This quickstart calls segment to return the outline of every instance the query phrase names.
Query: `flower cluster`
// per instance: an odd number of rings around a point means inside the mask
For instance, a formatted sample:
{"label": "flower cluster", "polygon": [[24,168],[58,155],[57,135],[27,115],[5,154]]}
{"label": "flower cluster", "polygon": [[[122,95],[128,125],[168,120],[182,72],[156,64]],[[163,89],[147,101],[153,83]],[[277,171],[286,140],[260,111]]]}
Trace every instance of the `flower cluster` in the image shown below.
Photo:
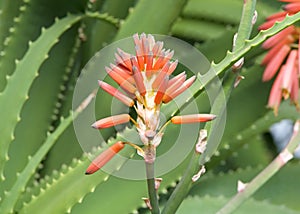
{"label": "flower cluster", "polygon": [[[271,90],[268,102],[268,107],[273,108],[276,115],[280,104],[283,97],[285,100],[289,98],[299,109],[298,101],[300,68],[299,60],[300,56],[299,42],[300,34],[300,28],[296,26],[292,25],[266,40],[262,46],[265,49],[269,49],[269,51],[263,59],[262,64],[266,66],[263,76],[263,81],[269,81],[278,73]],[[285,16],[294,14],[300,11],[300,0],[281,0],[281,1],[290,3],[283,7],[284,11],[275,14],[268,17],[266,22],[259,27],[260,30],[265,30],[273,26],[275,22],[283,20]]]}
{"label": "flower cluster", "polygon": [[88,168],[85,174],[90,174],[95,172],[107,162],[127,144],[131,145],[139,151],[143,156],[146,162],[154,162],[155,158],[155,148],[160,144],[164,129],[168,123],[179,124],[201,122],[209,121],[214,119],[216,115],[206,114],[197,114],[172,117],[169,121],[162,125],[160,123],[160,109],[162,104],[169,102],[186,90],[192,85],[196,78],[194,75],[188,79],[186,73],[183,72],[173,77],[172,74],[176,69],[178,62],[177,60],[173,61],[172,59],[174,51],[163,49],[163,42],[156,41],[152,35],[141,34],[141,35],[136,34],[133,36],[135,47],[135,56],[118,49],[115,55],[115,63],[105,68],[107,73],[120,87],[122,91],[100,80],[98,85],[104,90],[128,106],[134,108],[137,114],[136,120],[128,114],[124,114],[116,115],[101,119],[92,124],[92,128],[101,129],[129,122],[131,121],[135,126],[144,145],[143,149],[129,142],[118,142],[98,156]]}

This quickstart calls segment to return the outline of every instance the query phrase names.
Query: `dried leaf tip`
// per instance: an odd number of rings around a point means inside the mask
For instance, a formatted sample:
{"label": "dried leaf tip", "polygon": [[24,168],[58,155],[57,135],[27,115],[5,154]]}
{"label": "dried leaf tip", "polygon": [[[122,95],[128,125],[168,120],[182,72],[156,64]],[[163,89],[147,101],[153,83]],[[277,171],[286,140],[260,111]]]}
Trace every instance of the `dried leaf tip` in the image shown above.
{"label": "dried leaf tip", "polygon": [[118,142],[109,147],[108,149],[103,152],[97,157],[94,159],[87,169],[85,173],[87,175],[93,174],[94,173],[100,169],[108,162],[119,152],[124,148],[125,143],[118,141]]}
{"label": "dried leaf tip", "polygon": [[240,192],[244,191],[245,187],[246,189],[247,183],[243,183],[242,181],[238,180],[237,187],[237,191]]}
{"label": "dried leaf tip", "polygon": [[205,149],[206,151],[207,141],[207,130],[205,129],[201,129],[199,133],[198,141],[196,145],[196,152],[200,154],[204,153]]}

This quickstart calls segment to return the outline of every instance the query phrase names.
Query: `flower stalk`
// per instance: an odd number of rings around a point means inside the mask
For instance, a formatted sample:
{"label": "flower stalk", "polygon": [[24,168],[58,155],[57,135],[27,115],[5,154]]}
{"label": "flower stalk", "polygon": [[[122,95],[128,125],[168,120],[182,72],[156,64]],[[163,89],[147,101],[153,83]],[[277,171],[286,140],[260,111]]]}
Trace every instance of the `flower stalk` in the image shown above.
{"label": "flower stalk", "polygon": [[240,189],[240,191],[228,202],[227,202],[225,206],[219,210],[217,214],[227,214],[231,213],[235,210],[244,202],[250,197],[266,182],[286,164],[290,160],[294,157],[292,155],[299,145],[300,139],[300,119],[294,124],[294,131],[290,141],[286,147],[282,151],[268,166],[249,183],[245,184],[244,188]]}
{"label": "flower stalk", "polygon": [[149,199],[151,213],[154,214],[158,214],[160,213],[158,199],[157,195],[157,191],[155,181],[154,165],[156,154],[156,149],[154,145],[151,144],[145,148],[144,155],[146,169],[147,183]]}

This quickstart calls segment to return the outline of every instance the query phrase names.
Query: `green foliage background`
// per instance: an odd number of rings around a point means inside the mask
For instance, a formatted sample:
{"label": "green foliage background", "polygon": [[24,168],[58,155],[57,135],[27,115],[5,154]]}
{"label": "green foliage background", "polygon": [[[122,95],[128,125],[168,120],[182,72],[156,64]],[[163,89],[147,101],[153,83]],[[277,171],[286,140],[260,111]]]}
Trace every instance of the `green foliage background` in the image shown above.
{"label": "green foliage background", "polygon": [[[85,176],[84,172],[90,161],[83,153],[74,133],[70,111],[74,86],[83,67],[94,54],[111,42],[139,33],[165,34],[174,36],[186,41],[198,48],[210,61],[219,62],[226,56],[223,68],[232,65],[235,59],[233,55],[226,55],[227,51],[232,49],[232,38],[238,27],[243,5],[241,0],[211,0],[207,1],[193,0],[137,0],[99,0],[94,3],[83,0],[13,0],[0,0],[0,150],[0,172],[1,176],[0,195],[0,213],[123,213],[148,213],[141,198],[147,195],[146,185],[145,181],[133,181],[120,179],[100,172],[92,176]],[[239,56],[245,56],[245,64],[241,73],[246,77],[233,92],[227,106],[227,124],[221,145],[206,165],[208,171],[193,187],[189,195],[177,213],[214,213],[235,193],[237,180],[248,181],[273,159],[275,152],[271,138],[266,137],[271,124],[285,118],[296,120],[300,114],[287,102],[283,102],[277,118],[266,106],[271,83],[261,83],[263,68],[259,64],[264,52],[254,41],[249,47],[250,51],[240,52]],[[300,206],[298,202],[299,161],[294,160],[273,178],[247,202],[236,213],[253,213],[257,210],[262,213],[300,213]],[[159,191],[162,206],[183,174],[188,162],[188,159],[173,171],[163,176],[163,181]],[[267,0],[257,2],[258,19],[253,32],[253,36],[257,34],[256,27],[264,21],[265,17],[280,10],[280,2]],[[105,130],[103,134],[109,143],[133,134],[134,130],[127,128],[118,134],[114,129]],[[176,130],[169,128],[169,138],[162,143],[162,151],[169,147]],[[101,111],[97,112],[97,118],[109,115],[110,106],[101,107]],[[97,99],[109,104],[112,98],[99,92]],[[206,110],[205,95],[196,98],[200,108]],[[262,42],[265,38],[262,34],[258,39]],[[104,68],[100,68],[98,72],[104,72]]]}

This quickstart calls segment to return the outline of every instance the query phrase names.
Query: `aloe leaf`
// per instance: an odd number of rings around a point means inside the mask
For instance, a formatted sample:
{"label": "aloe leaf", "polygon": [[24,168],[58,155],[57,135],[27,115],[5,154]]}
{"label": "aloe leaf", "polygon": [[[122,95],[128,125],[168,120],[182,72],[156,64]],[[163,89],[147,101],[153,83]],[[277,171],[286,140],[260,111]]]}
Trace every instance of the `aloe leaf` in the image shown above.
{"label": "aloe leaf", "polygon": [[173,22],[177,18],[187,0],[165,0],[162,4],[162,2],[158,0],[154,0],[150,2],[146,0],[140,0],[136,5],[126,19],[122,25],[118,33],[115,38],[115,40],[121,39],[132,35],[135,33],[142,33],[142,32],[155,34],[167,34],[169,31]]}
{"label": "aloe leaf", "polygon": [[[24,0],[22,5],[18,8],[20,12],[19,12],[18,16],[14,17],[14,24],[11,29],[9,34],[5,39],[3,49],[1,53],[0,64],[0,91],[3,91],[6,84],[7,83],[6,76],[11,75],[15,71],[16,65],[15,61],[21,59],[24,55],[28,49],[28,42],[36,40],[41,33],[41,27],[48,27],[54,23],[55,17],[61,17],[66,16],[66,12],[79,12],[81,9],[85,1],[78,0],[74,0],[72,5],[65,1],[56,0],[50,1],[45,1],[42,3],[38,0]],[[13,5],[17,7],[17,3],[14,2]]]}
{"label": "aloe leaf", "polygon": [[230,24],[239,25],[238,24],[240,20],[242,8],[243,5],[241,1],[231,0],[221,1],[223,0],[205,1],[189,0],[183,11],[183,16],[201,19],[211,20],[213,22],[218,22]]}
{"label": "aloe leaf", "polygon": [[[118,31],[121,21],[128,15],[130,6],[133,6],[134,2],[130,1],[114,0],[106,1],[102,2],[101,8],[97,10],[104,14],[102,16],[106,14],[107,18],[107,21],[103,20],[104,19],[99,19],[95,16],[92,20],[86,20],[86,27],[85,32],[88,38],[84,45],[84,56],[83,63],[85,63],[98,51],[107,44],[110,43]],[[122,5],[122,7],[119,6]]]}
{"label": "aloe leaf", "polygon": [[[24,205],[20,211],[20,213],[31,213],[37,210],[43,209],[43,213],[61,213],[70,212],[73,206],[79,202],[82,201],[86,194],[94,191],[97,185],[101,183],[106,182],[110,175],[103,172],[96,173],[95,175],[89,176],[83,175],[86,169],[90,163],[90,158],[89,160],[85,154],[81,159],[75,160],[70,166],[64,165],[60,170],[55,172],[48,178],[46,178],[46,182],[41,184],[41,186],[35,187],[40,189],[37,195],[32,195],[30,201]],[[114,142],[113,141],[125,139],[131,136],[135,131],[133,130],[127,130],[127,131],[118,135],[116,139],[111,139],[110,143]],[[125,148],[122,152],[128,155],[132,154],[132,150]],[[60,194],[62,189],[64,190],[65,194]],[[96,152],[98,153],[104,151],[101,150]]]}
{"label": "aloe leaf", "polygon": [[0,18],[1,22],[0,27],[0,51],[4,50],[3,49],[5,39],[9,34],[10,29],[13,29],[13,25],[15,24],[15,18],[19,15],[20,11],[20,6],[26,1],[22,0],[17,0],[13,2],[11,1],[1,1],[0,4]]}
{"label": "aloe leaf", "polygon": [[[266,200],[273,204],[280,205],[284,205],[290,208],[299,212],[300,208],[297,198],[298,193],[298,189],[299,167],[299,161],[295,161],[294,163],[290,163],[281,170],[274,176],[261,188],[253,195],[253,199],[261,201]],[[240,168],[235,171],[230,171],[227,173],[220,173],[216,175],[212,174],[208,174],[201,179],[191,190],[190,195],[193,196],[205,197],[207,195],[214,197],[218,197],[221,192],[227,199],[237,193],[236,192],[237,181],[240,180],[243,182],[248,182],[257,174],[262,170],[262,166],[254,168],[250,167],[243,169]]]}
{"label": "aloe leaf", "polygon": [[187,19],[178,19],[172,26],[172,30],[171,28],[172,33],[176,36],[179,36],[188,39],[192,39],[197,41],[201,41],[211,39],[215,39],[219,37],[225,32],[227,31],[223,24],[210,22],[201,20]]}
{"label": "aloe leaf", "polygon": [[33,155],[42,144],[46,137],[47,131],[54,131],[49,127],[57,124],[52,123],[53,118],[58,116],[53,112],[57,112],[60,105],[57,101],[61,87],[60,87],[64,80],[65,76],[62,78],[63,72],[70,54],[70,50],[74,42],[74,36],[77,35],[77,28],[75,27],[63,35],[57,45],[55,45],[49,54],[49,57],[39,69],[39,75],[30,88],[28,95],[30,99],[27,100],[22,108],[20,115],[22,119],[17,125],[14,132],[15,136],[14,140],[10,145],[8,152],[10,158],[5,165],[4,172],[6,179],[1,185],[0,190],[4,189],[6,190],[11,188],[12,184],[16,181],[17,177],[16,173],[21,171],[26,165],[29,155]]}
{"label": "aloe leaf", "polygon": [[[220,207],[225,204],[227,200],[226,198],[221,196],[217,197],[216,197],[207,196],[202,198],[196,197],[189,197],[184,201],[182,205],[176,213],[181,214],[189,213],[190,214],[195,214],[199,213],[204,212],[207,214],[213,214],[217,213],[219,207]],[[296,214],[297,212],[287,208],[288,207],[274,205],[268,202],[257,201],[252,199],[247,202],[237,210],[234,214],[251,214],[255,213],[274,214],[283,214],[281,213],[290,214]]]}
{"label": "aloe leaf", "polygon": [[27,183],[31,177],[38,167],[40,163],[50,149],[56,142],[59,137],[65,130],[88,105],[91,101],[94,98],[95,94],[91,94],[91,95],[87,97],[75,112],[71,112],[70,114],[66,119],[62,118],[60,124],[56,130],[52,134],[48,134],[47,139],[43,145],[39,149],[34,156],[29,158],[29,162],[28,163],[22,172],[18,175],[18,179],[10,190],[5,196],[3,201],[0,205],[0,212],[5,213],[13,213],[14,207],[20,195],[25,189]]}
{"label": "aloe leaf", "polygon": [[[73,89],[79,74],[81,68],[80,63],[76,62],[79,56],[82,43],[81,39],[78,37],[78,33],[74,33],[72,38],[67,38],[73,42],[72,46],[71,51],[64,55],[66,58],[62,57],[60,58],[64,59],[66,64],[62,67],[64,72],[60,72],[62,77],[60,75],[59,87],[57,87],[59,90],[56,95],[54,103],[55,103],[51,118],[51,123],[48,127],[48,129],[53,130],[56,128],[60,117],[66,117],[72,107],[71,103],[72,103],[71,99],[73,94]],[[47,159],[43,161],[43,166],[39,173],[42,177],[45,175],[50,174],[53,170],[61,167],[62,163],[70,163],[73,158],[81,156],[82,150],[77,142],[73,127],[74,126],[69,126],[65,131],[59,138],[56,143],[51,149],[47,155]],[[62,157],[61,154],[66,154]],[[74,29],[78,31],[78,28]]]}
{"label": "aloe leaf", "polygon": [[81,16],[68,15],[67,17],[56,21],[57,22],[48,29],[44,29],[40,37],[34,42],[30,43],[28,52],[25,55],[17,64],[15,72],[8,80],[6,88],[0,95],[0,101],[2,109],[1,117],[5,123],[1,123],[0,128],[2,130],[2,134],[0,146],[0,172],[1,180],[4,180],[3,171],[4,163],[8,158],[7,153],[10,142],[14,139],[14,130],[16,125],[20,120],[20,112],[26,100],[28,99],[27,94],[32,83],[38,74],[37,71],[48,55],[47,55],[53,45],[58,42],[58,37],[75,23],[81,19]]}

